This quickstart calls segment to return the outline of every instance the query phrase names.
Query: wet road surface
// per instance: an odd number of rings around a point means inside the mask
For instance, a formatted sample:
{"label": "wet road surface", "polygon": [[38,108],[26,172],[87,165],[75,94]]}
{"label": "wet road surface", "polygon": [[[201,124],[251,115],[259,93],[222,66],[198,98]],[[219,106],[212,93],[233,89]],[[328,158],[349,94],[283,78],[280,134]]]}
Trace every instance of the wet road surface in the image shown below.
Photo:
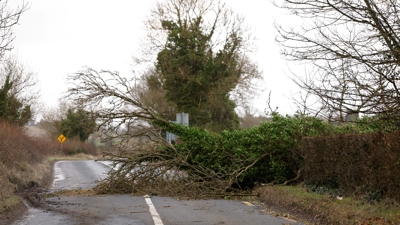
{"label": "wet road surface", "polygon": [[[125,195],[105,195],[103,196],[70,196],[47,198],[46,201],[49,206],[43,209],[30,208],[27,214],[22,218],[14,223],[16,225],[34,225],[41,224],[58,225],[65,224],[69,225],[88,224],[96,224],[105,225],[109,224],[154,225],[187,225],[191,224],[200,225],[226,224],[233,225],[252,224],[250,225],[268,224],[272,225],[291,224],[302,224],[266,214],[262,208],[243,201],[223,200],[177,200],[167,197],[157,197],[159,196],[148,197]],[[84,189],[94,187],[96,180],[103,178],[110,169],[110,167],[103,163],[96,162],[92,160],[85,161],[62,161],[58,162],[54,165],[55,177],[51,190],[79,189],[80,188]]]}

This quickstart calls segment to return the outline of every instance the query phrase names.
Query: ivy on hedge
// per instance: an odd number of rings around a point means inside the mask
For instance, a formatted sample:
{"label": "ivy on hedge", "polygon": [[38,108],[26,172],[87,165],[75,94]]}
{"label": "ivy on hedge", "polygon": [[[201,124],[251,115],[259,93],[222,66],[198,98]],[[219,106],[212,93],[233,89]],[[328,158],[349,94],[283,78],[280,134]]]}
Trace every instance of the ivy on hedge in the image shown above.
{"label": "ivy on hedge", "polygon": [[271,121],[261,123],[260,125],[247,129],[239,129],[231,131],[224,131],[219,134],[194,127],[186,127],[165,122],[157,121],[159,125],[170,132],[179,136],[180,141],[174,147],[178,150],[178,154],[182,154],[187,155],[186,159],[188,163],[202,168],[206,168],[218,174],[224,174],[228,175],[233,173],[243,165],[251,165],[254,161],[256,163],[244,171],[240,171],[237,181],[241,187],[251,187],[260,182],[282,182],[294,178],[299,170],[302,158],[299,154],[299,150],[300,140],[304,137],[327,135],[334,133],[347,132],[350,130],[357,132],[355,127],[341,128],[335,128],[331,126],[326,122],[317,118],[303,115],[289,116],[283,116],[277,113],[273,113]]}

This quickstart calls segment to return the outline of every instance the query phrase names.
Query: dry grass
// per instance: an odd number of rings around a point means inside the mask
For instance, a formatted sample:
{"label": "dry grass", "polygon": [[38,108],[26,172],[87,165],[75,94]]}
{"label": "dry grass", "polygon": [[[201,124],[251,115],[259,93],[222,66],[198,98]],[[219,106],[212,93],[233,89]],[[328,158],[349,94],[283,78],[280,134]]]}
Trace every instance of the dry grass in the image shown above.
{"label": "dry grass", "polygon": [[[52,181],[52,166],[55,161],[62,160],[71,160],[94,159],[97,152],[94,145],[74,140],[67,140],[63,145],[63,152],[60,148],[61,145],[56,138],[49,138],[44,131],[35,127],[22,128],[2,121],[0,121],[0,224],[8,224],[13,220],[19,217],[26,209],[25,205],[22,198],[26,200],[37,193],[40,189],[49,187]],[[75,193],[64,193],[66,194],[83,195],[82,190]],[[77,154],[73,154],[83,152],[92,154],[93,155]]]}
{"label": "dry grass", "polygon": [[73,155],[53,155],[48,157],[49,160],[53,162],[55,161],[68,160],[93,160],[97,159],[97,156],[89,155],[81,153]]}
{"label": "dry grass", "polygon": [[305,189],[300,187],[286,186],[264,186],[259,189],[261,201],[278,214],[285,213],[285,216],[290,217],[305,218],[311,224],[396,224],[400,224],[400,208],[398,204],[388,201],[384,201],[374,204],[370,204],[363,200],[358,200],[351,198],[342,198],[326,194],[323,195],[309,192]]}
{"label": "dry grass", "polygon": [[76,149],[86,150],[94,155],[97,153],[90,145],[87,150],[88,143],[83,143],[71,142],[65,147],[63,152],[59,152],[60,144],[57,140],[49,139],[40,129],[32,128],[21,128],[5,122],[0,121],[0,210],[0,214],[11,207],[11,205],[20,205],[21,199],[15,196],[18,192],[34,187],[47,187],[51,184],[52,178],[52,163],[59,160],[71,160],[92,159],[96,156],[91,156],[83,154],[69,155]]}
{"label": "dry grass", "polygon": [[0,202],[0,214],[1,214],[10,210],[12,210],[12,209],[14,206],[22,203],[22,199],[20,197],[16,196],[10,196],[12,197],[5,198],[1,201]]}
{"label": "dry grass", "polygon": [[[0,122],[0,184],[1,188],[0,195],[0,199],[8,198],[14,194],[14,192],[31,186],[44,184],[43,175],[51,175],[51,168],[45,161],[45,156],[49,154],[48,150],[42,140],[34,139],[26,136],[22,128],[4,122]],[[44,172],[50,170],[50,174]]]}

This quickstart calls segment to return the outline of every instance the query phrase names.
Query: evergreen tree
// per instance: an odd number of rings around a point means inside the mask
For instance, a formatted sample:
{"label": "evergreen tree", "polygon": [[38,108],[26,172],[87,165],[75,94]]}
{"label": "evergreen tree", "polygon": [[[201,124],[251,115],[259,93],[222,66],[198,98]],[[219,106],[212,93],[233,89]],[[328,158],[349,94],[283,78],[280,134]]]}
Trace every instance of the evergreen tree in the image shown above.
{"label": "evergreen tree", "polygon": [[7,75],[4,84],[0,90],[0,118],[8,122],[14,123],[20,126],[24,125],[30,120],[32,116],[31,107],[30,105],[24,105],[14,96],[9,93],[14,83],[10,80],[10,75]]}
{"label": "evergreen tree", "polygon": [[215,131],[220,131],[224,129],[233,129],[238,127],[239,123],[238,116],[234,110],[236,105],[233,101],[229,99],[230,93],[238,84],[241,73],[236,52],[241,44],[241,39],[234,34],[231,35],[222,49],[215,53],[211,47],[211,42],[212,34],[206,34],[201,30],[202,18],[200,17],[190,23],[179,26],[172,21],[163,21],[163,28],[168,32],[168,37],[165,49],[158,54],[156,66],[164,82],[162,87],[167,91],[166,98],[170,101],[176,103],[179,111],[190,113],[190,123],[196,126],[208,128]]}
{"label": "evergreen tree", "polygon": [[61,123],[61,128],[60,132],[66,136],[67,138],[71,139],[75,137],[79,137],[80,140],[83,141],[87,140],[90,134],[94,132],[96,127],[95,118],[90,115],[90,113],[82,109],[79,109],[75,111],[69,108],[66,117]]}

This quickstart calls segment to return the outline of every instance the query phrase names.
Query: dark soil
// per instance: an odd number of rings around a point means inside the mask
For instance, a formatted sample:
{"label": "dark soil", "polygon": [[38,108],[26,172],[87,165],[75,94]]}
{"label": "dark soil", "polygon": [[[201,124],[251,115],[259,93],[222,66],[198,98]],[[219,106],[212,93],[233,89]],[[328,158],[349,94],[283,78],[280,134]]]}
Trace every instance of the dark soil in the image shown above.
{"label": "dark soil", "polygon": [[[30,182],[26,185],[18,188],[20,190],[15,194],[21,198],[21,200],[19,203],[12,206],[8,208],[0,214],[0,225],[6,224],[10,224],[23,216],[23,214],[27,212],[28,206],[36,208],[44,208],[48,207],[46,202],[42,196],[50,187],[53,181],[54,171],[49,171],[50,174],[44,177],[45,188],[39,187],[36,182]],[[51,168],[53,168],[54,162],[51,162]]]}
{"label": "dark soil", "polygon": [[10,224],[21,217],[27,210],[28,208],[27,206],[31,207],[44,209],[48,208],[48,205],[43,197],[42,196],[44,192],[45,194],[45,189],[36,186],[36,185],[32,187],[19,192],[19,193],[16,194],[21,198],[20,202],[8,208],[2,213],[0,213],[0,224]]}
{"label": "dark soil", "polygon": [[281,192],[277,191],[272,187],[265,187],[260,189],[261,193],[259,199],[259,200],[268,210],[272,211],[271,214],[276,215],[287,217],[295,220],[300,221],[305,224],[332,224],[329,220],[329,212],[325,212],[324,214],[316,214],[315,207],[319,207],[318,205],[314,205],[310,204],[300,206],[294,201],[291,196]]}
{"label": "dark soil", "polygon": [[271,215],[284,217],[296,220],[301,222],[305,224],[328,224],[326,218],[319,216],[317,216],[311,212],[303,209],[292,206],[287,204],[277,203],[261,197],[260,201],[261,201],[263,206],[266,207]]}
{"label": "dark soil", "polygon": [[94,216],[93,218],[89,215],[80,215],[75,212],[64,209],[66,207],[59,207],[62,205],[68,205],[68,202],[57,202],[47,201],[44,196],[48,195],[49,193],[47,190],[39,187],[35,187],[17,194],[22,198],[20,204],[15,205],[8,209],[6,213],[0,214],[0,225],[7,225],[12,223],[16,221],[22,217],[27,211],[28,207],[30,207],[42,210],[46,212],[53,212],[57,214],[63,215],[67,215],[69,217],[77,219],[79,221],[83,221],[82,225],[83,224],[95,224],[99,221]]}

